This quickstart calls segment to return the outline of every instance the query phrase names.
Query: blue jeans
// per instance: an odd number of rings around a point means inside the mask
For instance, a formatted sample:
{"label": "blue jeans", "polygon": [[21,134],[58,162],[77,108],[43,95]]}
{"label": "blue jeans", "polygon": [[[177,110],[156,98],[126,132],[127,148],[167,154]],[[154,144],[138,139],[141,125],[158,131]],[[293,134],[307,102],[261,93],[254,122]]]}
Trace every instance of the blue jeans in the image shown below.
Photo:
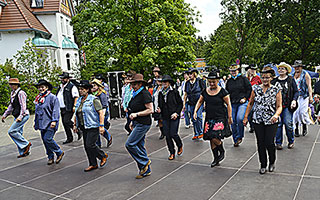
{"label": "blue jeans", "polygon": [[278,124],[278,127],[276,135],[276,144],[278,144],[282,145],[283,137],[283,124],[285,125],[286,135],[287,135],[288,143],[291,144],[294,142],[294,138],[293,123],[293,113],[290,112],[288,108],[284,108],[280,116],[280,120],[281,119]]}
{"label": "blue jeans", "polygon": [[190,118],[191,116],[194,128],[194,134],[195,132],[194,136],[198,136],[203,134],[202,124],[203,120],[202,121],[203,117],[203,104],[202,104],[197,112],[197,117],[196,121],[193,117],[195,108],[195,105],[188,105],[188,109],[190,113]]}
{"label": "blue jeans", "polygon": [[185,116],[185,125],[188,126],[190,125],[189,108],[189,107],[187,103],[185,105],[184,118]]}
{"label": "blue jeans", "polygon": [[11,138],[15,143],[16,144],[20,155],[22,155],[24,152],[24,148],[26,148],[29,143],[23,136],[23,129],[24,125],[28,120],[30,116],[29,115],[25,115],[20,122],[16,122],[15,120],[17,119],[14,119],[14,122],[8,131],[8,133]]}
{"label": "blue jeans", "polygon": [[57,156],[57,157],[61,155],[62,151],[55,141],[54,140],[55,130],[51,128],[48,129],[42,130],[41,131],[41,137],[46,150],[46,153],[48,157],[48,159],[54,159],[54,152]]}
{"label": "blue jeans", "polygon": [[[105,129],[105,131],[103,135],[105,139],[106,137],[107,141],[110,141],[111,137],[111,135],[106,128]],[[107,121],[108,123],[109,114],[107,111],[105,115],[104,122],[104,123],[106,127]],[[98,136],[98,139],[96,143],[98,146],[102,146],[101,145],[100,133]]]}
{"label": "blue jeans", "polygon": [[245,113],[248,103],[248,101],[246,101],[246,102],[242,104],[240,103],[232,104],[232,115],[233,123],[231,127],[232,129],[233,139],[235,144],[240,138],[241,140],[244,136],[244,130],[243,121]]}
{"label": "blue jeans", "polygon": [[131,133],[126,142],[125,146],[127,150],[135,161],[136,161],[139,169],[140,170],[145,166],[146,166],[149,160],[145,147],[144,148],[145,142],[145,137],[151,126],[152,125],[145,125],[137,123],[136,123]]}

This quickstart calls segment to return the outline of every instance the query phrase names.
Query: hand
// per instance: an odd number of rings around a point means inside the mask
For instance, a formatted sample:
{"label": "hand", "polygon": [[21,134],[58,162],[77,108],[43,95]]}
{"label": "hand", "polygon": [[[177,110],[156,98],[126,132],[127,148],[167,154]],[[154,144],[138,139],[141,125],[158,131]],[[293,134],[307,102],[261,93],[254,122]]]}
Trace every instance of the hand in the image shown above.
{"label": "hand", "polygon": [[156,111],[157,113],[161,113],[161,109],[158,107]]}
{"label": "hand", "polygon": [[1,119],[4,124],[5,122],[6,116],[5,118],[3,115]]}
{"label": "hand", "polygon": [[275,114],[276,115],[272,116],[271,121],[272,124],[276,123],[278,120],[279,116]]}
{"label": "hand", "polygon": [[243,121],[243,125],[246,126],[248,122],[248,118],[246,117],[244,117]]}
{"label": "hand", "polygon": [[78,128],[75,126],[73,126],[73,132],[76,133],[78,132]]}
{"label": "hand", "polygon": [[242,104],[246,102],[246,98],[244,98],[240,100],[241,105]]}
{"label": "hand", "polygon": [[310,104],[313,103],[313,99],[312,95],[310,96],[309,94],[309,102]]}
{"label": "hand", "polygon": [[127,113],[128,111],[128,109],[123,110]]}
{"label": "hand", "polygon": [[296,100],[293,100],[291,103],[291,109],[295,108],[296,106]]}
{"label": "hand", "polygon": [[137,113],[134,113],[130,114],[129,118],[132,120],[137,117],[138,117],[138,114]]}
{"label": "hand", "polygon": [[21,122],[22,121],[19,117],[18,119],[17,117],[16,122]]}
{"label": "hand", "polygon": [[193,116],[194,120],[197,120],[197,112],[195,112]]}
{"label": "hand", "polygon": [[56,126],[56,122],[51,122],[50,128],[55,128]]}
{"label": "hand", "polygon": [[130,130],[132,131],[133,130],[133,126],[131,122],[129,125]]}
{"label": "hand", "polygon": [[173,113],[171,116],[171,119],[176,120],[178,118],[178,114],[177,113]]}
{"label": "hand", "polygon": [[73,112],[75,112],[75,105],[73,108]]}
{"label": "hand", "polygon": [[228,123],[229,125],[233,124],[233,120],[232,117],[228,117]]}
{"label": "hand", "polygon": [[186,109],[184,104],[182,110],[183,111],[187,110]]}
{"label": "hand", "polygon": [[103,126],[99,126],[99,132],[102,136],[103,135],[105,131]]}

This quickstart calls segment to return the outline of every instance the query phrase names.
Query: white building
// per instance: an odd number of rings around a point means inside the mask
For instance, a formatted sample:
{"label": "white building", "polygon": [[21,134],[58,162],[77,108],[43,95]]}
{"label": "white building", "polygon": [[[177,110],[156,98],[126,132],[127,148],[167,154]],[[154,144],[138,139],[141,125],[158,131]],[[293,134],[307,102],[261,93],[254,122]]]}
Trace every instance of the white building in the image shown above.
{"label": "white building", "polygon": [[74,17],[74,9],[72,0],[0,0],[0,64],[3,64],[7,58],[12,58],[22,47],[28,38],[32,38],[32,42],[38,47],[49,49],[52,62],[61,67],[63,71],[67,71],[71,72],[71,69],[79,65],[79,56],[78,47],[74,41],[73,28],[70,23],[73,15]]}

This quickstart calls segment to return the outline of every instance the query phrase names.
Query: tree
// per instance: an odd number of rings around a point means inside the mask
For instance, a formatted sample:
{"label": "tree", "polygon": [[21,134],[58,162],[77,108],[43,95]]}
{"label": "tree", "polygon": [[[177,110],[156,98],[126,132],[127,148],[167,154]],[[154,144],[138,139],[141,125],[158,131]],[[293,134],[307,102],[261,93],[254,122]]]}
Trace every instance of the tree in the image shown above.
{"label": "tree", "polygon": [[[98,0],[89,3],[81,4],[81,8],[77,9],[82,11],[72,19],[75,33],[80,42],[79,46],[85,52],[87,64],[82,71],[84,76],[91,76],[85,73],[94,73],[98,71],[121,70],[125,70],[132,69],[145,75],[150,75],[153,66],[158,65],[164,73],[168,73],[172,74],[175,70],[179,70],[184,67],[186,62],[195,60],[193,45],[195,41],[195,32],[194,21],[197,20],[198,14],[183,0],[112,0],[106,1]],[[106,69],[110,59],[116,60]]]}

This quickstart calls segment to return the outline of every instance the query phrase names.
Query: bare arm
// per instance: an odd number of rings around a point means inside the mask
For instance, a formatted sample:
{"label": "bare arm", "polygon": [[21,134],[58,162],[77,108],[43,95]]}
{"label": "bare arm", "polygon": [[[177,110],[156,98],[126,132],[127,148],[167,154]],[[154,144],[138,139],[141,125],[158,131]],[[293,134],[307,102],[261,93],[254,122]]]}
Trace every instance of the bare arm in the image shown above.
{"label": "bare arm", "polygon": [[143,111],[142,111],[135,113],[130,114],[130,118],[133,119],[139,116],[145,116],[149,115],[153,113],[153,106],[152,102],[145,104],[146,109]]}
{"label": "bare arm", "polygon": [[248,121],[248,116],[254,104],[254,102],[255,94],[253,90],[252,90],[250,98],[245,114],[243,122],[244,125],[246,125]]}
{"label": "bare arm", "polygon": [[271,117],[271,122],[274,123],[276,123],[282,111],[282,98],[281,91],[279,91],[276,96],[276,112],[272,118]]}
{"label": "bare arm", "polygon": [[230,99],[230,95],[228,95],[223,98],[223,99],[226,104],[227,104],[228,118],[228,123],[231,124],[233,123],[232,118],[232,109]]}
{"label": "bare arm", "polygon": [[307,85],[308,86],[309,98],[310,103],[313,102],[312,93],[311,76],[310,78],[310,76],[307,72],[305,76]]}
{"label": "bare arm", "polygon": [[196,119],[197,117],[197,112],[202,104],[203,104],[204,100],[204,99],[202,95],[200,95],[200,97],[196,105],[194,110],[194,114],[193,118]]}

